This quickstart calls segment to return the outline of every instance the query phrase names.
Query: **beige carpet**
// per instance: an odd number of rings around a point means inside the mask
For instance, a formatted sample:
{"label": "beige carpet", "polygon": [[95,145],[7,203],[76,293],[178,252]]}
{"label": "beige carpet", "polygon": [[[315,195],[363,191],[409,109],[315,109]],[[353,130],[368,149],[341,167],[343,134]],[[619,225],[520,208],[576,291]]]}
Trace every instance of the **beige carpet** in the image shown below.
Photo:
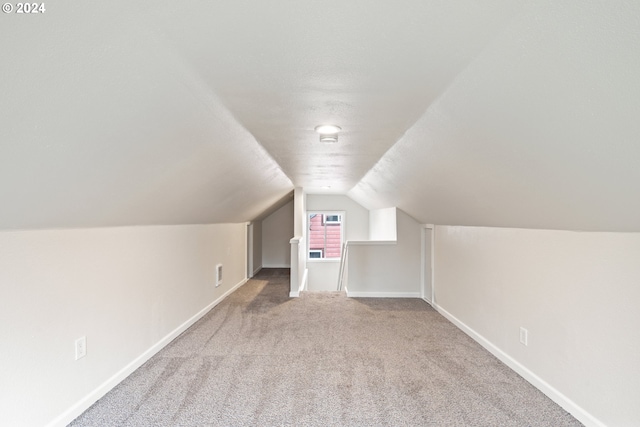
{"label": "beige carpet", "polygon": [[73,422],[71,426],[555,426],[577,426],[581,424],[446,320],[423,301],[415,299],[352,299],[338,293],[308,293],[296,299],[288,298],[288,270],[263,270],[259,275],[234,293]]}

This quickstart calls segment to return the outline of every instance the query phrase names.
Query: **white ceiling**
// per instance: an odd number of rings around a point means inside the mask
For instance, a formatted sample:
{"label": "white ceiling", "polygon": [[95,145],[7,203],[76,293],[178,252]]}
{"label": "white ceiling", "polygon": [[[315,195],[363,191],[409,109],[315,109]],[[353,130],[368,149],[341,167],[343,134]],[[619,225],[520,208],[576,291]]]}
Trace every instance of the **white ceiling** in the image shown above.
{"label": "white ceiling", "polygon": [[[640,3],[631,1],[425,1],[235,1],[75,2],[63,0],[48,4],[44,15],[0,15],[0,229],[250,221],[284,198],[295,185],[315,193],[328,184],[332,193],[345,193],[369,208],[398,206],[424,223],[625,231],[640,231],[640,44]],[[312,128],[326,122],[342,126],[339,144],[321,145]]]}

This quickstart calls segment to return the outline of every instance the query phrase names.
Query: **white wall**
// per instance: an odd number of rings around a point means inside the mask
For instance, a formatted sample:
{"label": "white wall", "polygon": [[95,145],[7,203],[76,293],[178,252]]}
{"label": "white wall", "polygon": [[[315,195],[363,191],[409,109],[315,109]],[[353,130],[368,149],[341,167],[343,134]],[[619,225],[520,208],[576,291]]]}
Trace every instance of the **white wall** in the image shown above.
{"label": "white wall", "polygon": [[[55,425],[64,425],[141,363],[169,339],[195,319],[215,301],[245,279],[246,224],[167,226],[4,232],[0,233],[0,323],[1,349],[0,426],[43,426],[57,419]],[[74,361],[74,341],[82,335],[87,338],[87,356]],[[214,266],[222,262],[224,270],[224,283],[216,290]]]}
{"label": "white wall", "polygon": [[[491,349],[565,407],[586,425],[635,426],[640,418],[638,399],[640,395],[640,233],[595,233],[537,230],[437,226],[435,233],[435,297],[437,306],[447,315]],[[519,327],[528,328],[530,344],[526,347],[519,342]]]}
{"label": "white wall", "polygon": [[379,240],[377,241],[388,240],[393,241],[397,240],[397,227],[396,210],[395,206],[390,208],[376,209],[369,211],[369,240]]}
{"label": "white wall", "polygon": [[349,296],[394,297],[420,297],[421,263],[421,240],[422,226],[411,217],[399,209],[395,215],[397,220],[397,241],[381,245],[369,243],[364,245],[350,244],[348,258],[348,282],[347,287]]}
{"label": "white wall", "polygon": [[294,203],[293,200],[271,214],[262,221],[262,266],[266,268],[289,268],[291,265],[290,248],[290,241],[294,236]]}
{"label": "white wall", "polygon": [[307,195],[301,187],[294,188],[294,238],[291,242],[296,242],[291,244],[291,263],[290,296],[299,296],[299,291],[304,289],[307,283],[307,262],[305,246],[307,233],[306,217]]}
{"label": "white wall", "polygon": [[341,195],[318,195],[308,194],[306,211],[345,211],[345,240],[364,240],[368,239],[369,231],[369,211],[365,208],[347,196]]}
{"label": "white wall", "polygon": [[[356,202],[346,196],[340,195],[314,195],[308,194],[306,211],[345,211],[344,224],[344,240],[364,240],[368,239],[369,231],[369,211]],[[336,290],[337,288],[339,269],[339,259],[335,260],[326,260],[318,261],[310,260],[307,262],[308,274],[308,290]]]}

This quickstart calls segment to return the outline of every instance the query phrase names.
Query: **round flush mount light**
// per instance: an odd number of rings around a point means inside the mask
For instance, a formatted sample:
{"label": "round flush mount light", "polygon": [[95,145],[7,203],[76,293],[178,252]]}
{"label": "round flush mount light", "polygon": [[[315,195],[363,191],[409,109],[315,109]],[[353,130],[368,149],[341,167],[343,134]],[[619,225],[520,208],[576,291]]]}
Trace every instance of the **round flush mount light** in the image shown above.
{"label": "round flush mount light", "polygon": [[338,140],[338,132],[342,129],[338,126],[334,125],[330,125],[324,124],[326,125],[320,125],[315,127],[315,131],[320,134],[320,142],[329,143],[336,143]]}
{"label": "round flush mount light", "polygon": [[321,134],[320,137],[320,142],[329,143],[336,143],[338,140],[338,135],[336,134]]}
{"label": "round flush mount light", "polygon": [[318,133],[322,135],[327,134],[336,134],[341,131],[341,127],[334,125],[318,125],[320,126],[316,126],[314,130]]}

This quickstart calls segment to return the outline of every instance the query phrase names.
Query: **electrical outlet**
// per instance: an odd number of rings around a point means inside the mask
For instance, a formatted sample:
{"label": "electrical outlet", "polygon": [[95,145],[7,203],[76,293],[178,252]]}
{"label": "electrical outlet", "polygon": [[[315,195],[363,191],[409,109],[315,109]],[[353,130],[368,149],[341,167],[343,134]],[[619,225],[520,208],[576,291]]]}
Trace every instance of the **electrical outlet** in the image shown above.
{"label": "electrical outlet", "polygon": [[75,360],[79,360],[81,358],[86,356],[87,349],[86,338],[84,335],[83,337],[79,338],[75,341]]}
{"label": "electrical outlet", "polygon": [[526,346],[528,346],[528,330],[522,327],[520,327],[520,343]]}
{"label": "electrical outlet", "polygon": [[222,283],[222,264],[218,264],[217,266],[216,264],[216,278],[215,287],[219,287]]}

